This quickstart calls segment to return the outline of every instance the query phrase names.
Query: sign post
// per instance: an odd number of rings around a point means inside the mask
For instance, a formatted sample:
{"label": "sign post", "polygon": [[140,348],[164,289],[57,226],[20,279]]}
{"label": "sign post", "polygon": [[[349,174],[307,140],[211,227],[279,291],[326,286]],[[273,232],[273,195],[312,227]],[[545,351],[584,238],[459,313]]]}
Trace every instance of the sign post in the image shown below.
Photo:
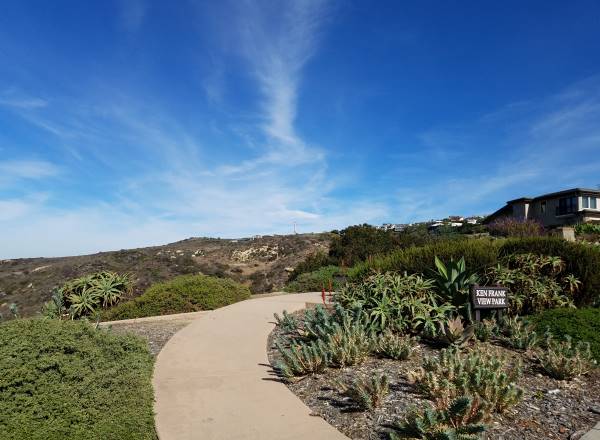
{"label": "sign post", "polygon": [[508,289],[503,287],[493,286],[482,286],[474,285],[471,289],[471,300],[476,316],[475,315],[476,321],[480,321],[480,313],[481,309],[497,309],[499,312],[499,317],[501,317],[502,310],[508,308]]}

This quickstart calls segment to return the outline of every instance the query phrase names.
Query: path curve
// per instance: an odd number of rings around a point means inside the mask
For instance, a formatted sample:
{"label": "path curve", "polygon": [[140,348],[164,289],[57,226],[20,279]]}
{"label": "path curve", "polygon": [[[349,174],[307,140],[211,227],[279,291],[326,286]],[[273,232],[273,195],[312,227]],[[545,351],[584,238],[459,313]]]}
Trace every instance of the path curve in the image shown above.
{"label": "path curve", "polygon": [[247,300],[205,314],[174,335],[157,357],[153,380],[155,395],[156,429],[160,440],[301,440],[348,440],[345,436],[319,417],[310,416],[311,411],[282,383],[273,381],[266,350],[267,338],[274,327],[273,313],[302,310],[308,302],[320,302],[320,293],[283,295]]}

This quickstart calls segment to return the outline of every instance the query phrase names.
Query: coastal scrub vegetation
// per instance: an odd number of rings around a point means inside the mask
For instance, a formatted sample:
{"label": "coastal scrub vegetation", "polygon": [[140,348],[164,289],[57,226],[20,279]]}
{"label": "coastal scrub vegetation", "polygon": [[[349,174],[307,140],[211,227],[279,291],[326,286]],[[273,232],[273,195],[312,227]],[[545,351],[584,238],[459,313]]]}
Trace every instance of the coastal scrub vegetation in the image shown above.
{"label": "coastal scrub vegetation", "polygon": [[204,275],[183,275],[166,282],[154,284],[140,296],[126,302],[121,303],[105,311],[102,316],[103,320],[120,320],[124,319],[208,310],[211,310],[250,298],[251,294],[248,287],[227,278],[217,278]]}
{"label": "coastal scrub vegetation", "polygon": [[155,440],[151,378],[153,362],[145,341],[132,336],[117,335],[95,328],[87,322],[40,319],[16,319],[0,325],[0,369],[2,376],[0,383],[0,437],[4,440],[29,440],[110,439]]}
{"label": "coastal scrub vegetation", "polygon": [[[405,364],[421,358],[420,366],[406,373],[404,379],[412,383],[417,393],[434,404],[421,406],[394,424],[389,435],[419,438],[455,438],[480,438],[498,414],[509,412],[525,398],[532,375],[539,373],[553,380],[571,380],[595,374],[599,346],[599,309],[591,307],[578,309],[589,304],[598,304],[600,292],[596,287],[600,279],[600,249],[583,243],[571,243],[555,237],[530,237],[521,238],[439,239],[366,258],[345,271],[346,283],[340,282],[332,306],[318,306],[301,314],[277,316],[278,330],[276,371],[292,386],[300,378],[310,375],[340,377],[339,368],[353,368],[361,374],[352,382],[336,382],[333,393],[351,400],[359,411],[372,411],[385,401],[387,393],[396,393],[393,379],[369,368],[377,359]],[[508,307],[501,318],[497,313],[486,311],[481,322],[475,322],[470,304],[470,289],[473,284],[505,286],[509,292]],[[326,270],[336,273],[330,259]]]}

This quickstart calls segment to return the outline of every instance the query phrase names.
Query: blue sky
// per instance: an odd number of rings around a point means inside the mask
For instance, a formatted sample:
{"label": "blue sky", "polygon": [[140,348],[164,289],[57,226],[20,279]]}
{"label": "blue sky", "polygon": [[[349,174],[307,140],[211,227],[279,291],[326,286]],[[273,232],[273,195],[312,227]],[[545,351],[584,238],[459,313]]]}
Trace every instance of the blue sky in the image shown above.
{"label": "blue sky", "polygon": [[240,237],[252,234],[289,233],[295,220],[300,231],[323,231],[358,223],[408,222],[456,214],[482,214],[494,211],[508,199],[579,186],[594,187],[600,183],[600,4],[595,1],[550,2],[346,1],[183,1],[174,3],[145,0],[51,1],[4,1],[0,18],[0,258],[67,255],[164,243],[192,236]]}

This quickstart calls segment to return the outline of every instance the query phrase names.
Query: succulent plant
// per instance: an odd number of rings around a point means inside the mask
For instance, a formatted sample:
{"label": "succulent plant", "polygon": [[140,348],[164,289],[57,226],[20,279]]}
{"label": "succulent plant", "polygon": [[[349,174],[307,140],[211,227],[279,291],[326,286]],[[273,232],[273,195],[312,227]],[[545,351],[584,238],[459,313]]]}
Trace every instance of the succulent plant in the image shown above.
{"label": "succulent plant", "polygon": [[378,336],[375,340],[373,349],[378,354],[383,357],[396,360],[404,360],[408,359],[415,349],[417,343],[416,338],[406,335],[400,335],[396,334],[391,331],[386,331]]}
{"label": "succulent plant", "polygon": [[275,368],[284,378],[289,379],[298,376],[303,376],[309,374],[322,372],[328,366],[328,356],[327,351],[321,341],[315,341],[308,343],[295,344],[288,348],[284,348],[278,341],[276,344],[282,358]]}
{"label": "succulent plant", "polygon": [[348,385],[342,383],[338,383],[343,394],[351,399],[358,408],[362,410],[371,410],[380,406],[385,398],[389,393],[389,379],[385,374],[379,375],[375,374],[370,377],[356,380]]}
{"label": "succulent plant", "polygon": [[459,396],[451,401],[446,407],[436,408],[428,406],[421,412],[413,410],[407,415],[403,422],[394,424],[390,436],[391,440],[406,438],[432,440],[475,440],[481,438],[481,434],[486,430],[485,422],[489,417],[489,408],[487,404],[479,399],[466,396]]}
{"label": "succulent plant", "polygon": [[566,336],[564,341],[555,341],[549,338],[546,341],[546,346],[544,350],[540,350],[537,355],[541,366],[545,373],[554,378],[561,380],[569,380],[588,372],[597,364],[592,356],[589,343],[580,342],[574,345],[570,336]]}
{"label": "succulent plant", "polygon": [[521,364],[508,365],[506,358],[496,353],[489,352],[479,348],[477,352],[462,353],[455,347],[440,351],[439,357],[429,357],[424,359],[421,368],[409,373],[409,380],[416,384],[428,397],[442,404],[446,404],[453,399],[461,395],[470,395],[477,396],[489,403],[492,409],[500,413],[519,402],[523,394],[523,390],[515,384],[522,372]]}

